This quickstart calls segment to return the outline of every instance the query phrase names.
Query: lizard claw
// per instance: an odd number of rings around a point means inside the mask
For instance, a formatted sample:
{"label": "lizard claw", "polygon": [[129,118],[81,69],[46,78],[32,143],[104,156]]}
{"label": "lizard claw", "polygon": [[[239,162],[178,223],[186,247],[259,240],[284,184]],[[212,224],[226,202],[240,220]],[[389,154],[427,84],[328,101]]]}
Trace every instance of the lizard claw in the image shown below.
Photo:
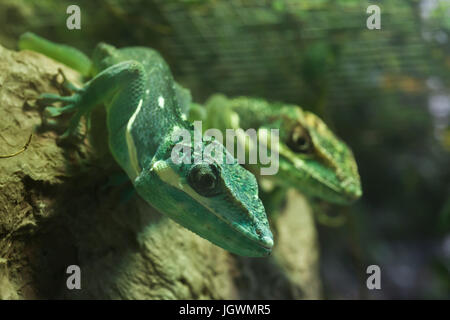
{"label": "lizard claw", "polygon": [[47,103],[62,102],[63,104],[72,103],[76,102],[78,100],[77,95],[78,94],[75,94],[71,96],[61,96],[56,94],[50,93],[44,93],[39,96],[39,101],[43,103]]}
{"label": "lizard claw", "polygon": [[[70,113],[74,113],[70,120],[68,128],[60,137],[60,139],[66,139],[75,135],[78,131],[79,123],[81,119],[84,114],[80,107],[81,93],[82,89],[76,88],[77,92],[70,96],[62,96],[57,94],[49,93],[44,93],[40,95],[39,100],[40,104],[49,105],[45,107],[43,115],[43,120],[45,124],[56,123],[50,119],[65,114]],[[56,102],[60,102],[62,105],[62,107],[57,107],[50,105]]]}
{"label": "lizard claw", "polygon": [[[59,91],[64,93],[68,91],[71,92],[79,92],[81,89],[68,80],[63,71],[61,68],[58,68],[58,73],[55,75],[53,80],[56,87],[58,87]],[[58,76],[62,76],[62,82],[58,80]]]}
{"label": "lizard claw", "polygon": [[44,113],[45,116],[50,118],[52,117],[56,117],[69,112],[73,111],[74,108],[75,110],[75,105],[73,104],[71,104],[66,106],[57,108],[58,107],[50,106],[46,107]]}

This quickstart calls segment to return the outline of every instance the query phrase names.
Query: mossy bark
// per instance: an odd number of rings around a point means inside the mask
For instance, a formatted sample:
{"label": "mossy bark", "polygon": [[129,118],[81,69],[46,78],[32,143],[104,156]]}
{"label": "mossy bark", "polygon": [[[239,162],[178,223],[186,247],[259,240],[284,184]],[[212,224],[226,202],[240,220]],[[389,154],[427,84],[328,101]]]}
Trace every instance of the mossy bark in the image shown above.
{"label": "mossy bark", "polygon": [[[35,99],[43,92],[58,92],[59,87],[55,79],[60,67],[69,79],[76,82],[79,74],[37,53],[9,51],[0,46],[0,155],[18,150],[26,142],[31,131],[35,133],[28,149],[16,157],[0,160],[0,299],[93,298],[100,299],[228,299],[251,298],[319,298],[318,253],[315,228],[310,210],[304,198],[293,192],[289,193],[287,206],[272,226],[277,231],[276,246],[271,257],[263,259],[254,259],[238,257],[215,246],[175,223],[150,207],[135,194],[129,201],[120,200],[127,187],[115,187],[107,185],[112,166],[103,166],[87,138],[77,145],[59,143],[57,132],[50,130],[38,130],[42,125],[41,110]],[[81,269],[81,290],[68,290],[66,284],[68,265],[78,265]]]}

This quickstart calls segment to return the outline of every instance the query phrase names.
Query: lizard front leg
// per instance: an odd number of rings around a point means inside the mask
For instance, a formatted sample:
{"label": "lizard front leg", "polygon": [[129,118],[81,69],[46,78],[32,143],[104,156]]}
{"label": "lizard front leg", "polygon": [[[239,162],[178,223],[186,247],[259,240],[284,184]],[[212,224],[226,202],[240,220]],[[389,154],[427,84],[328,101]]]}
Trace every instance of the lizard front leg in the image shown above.
{"label": "lizard front leg", "polygon": [[65,113],[74,112],[67,130],[60,138],[64,138],[74,134],[82,117],[87,116],[96,106],[109,101],[117,94],[124,93],[131,90],[139,96],[143,92],[144,72],[142,65],[138,62],[130,60],[119,63],[108,68],[96,75],[93,79],[89,81],[80,89],[71,96],[60,96],[53,94],[42,94],[40,98],[50,103],[55,102],[62,102],[63,107],[59,108],[53,107],[47,107],[46,112],[47,116],[54,117]]}

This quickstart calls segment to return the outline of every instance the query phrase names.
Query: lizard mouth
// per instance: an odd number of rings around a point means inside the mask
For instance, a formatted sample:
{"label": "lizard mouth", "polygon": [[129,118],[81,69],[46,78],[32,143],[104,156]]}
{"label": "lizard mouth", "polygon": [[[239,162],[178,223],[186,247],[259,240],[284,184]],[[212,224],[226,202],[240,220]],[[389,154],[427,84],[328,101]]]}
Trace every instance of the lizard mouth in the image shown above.
{"label": "lizard mouth", "polygon": [[261,240],[263,242],[260,242],[260,243],[263,248],[271,250],[273,248],[274,242],[272,238],[268,236],[264,236]]}
{"label": "lizard mouth", "polygon": [[272,238],[268,236],[264,236],[259,242],[258,240],[258,245],[263,248],[270,251],[272,250],[274,243]]}
{"label": "lizard mouth", "polygon": [[[243,241],[242,245],[247,247],[251,247],[259,252],[257,255],[248,255],[251,256],[266,256],[270,254],[272,250],[274,244],[271,232],[269,228],[258,226],[254,226],[256,232],[249,232],[251,231],[243,226],[234,224],[222,214],[220,214],[218,210],[209,204],[209,205],[203,201],[197,201],[201,206],[211,214],[212,214],[216,217],[230,229],[235,235],[235,239],[239,238]],[[236,253],[235,250],[229,249],[231,251]]]}
{"label": "lizard mouth", "polygon": [[257,237],[254,237],[250,236],[248,232],[244,228],[238,227],[239,228],[234,228],[237,233],[238,233],[250,242],[255,245],[264,250],[265,250],[269,255],[272,250],[274,243],[273,238],[270,231],[262,231],[260,230],[256,233],[261,236]]}
{"label": "lizard mouth", "polygon": [[269,254],[272,250],[273,246],[273,242],[272,238],[266,236],[259,240],[252,239],[248,237],[246,238],[248,239],[259,246],[260,248],[265,249]]}
{"label": "lizard mouth", "polygon": [[362,191],[360,185],[355,182],[354,182],[347,188],[345,196],[350,203],[355,201],[361,197],[362,195]]}

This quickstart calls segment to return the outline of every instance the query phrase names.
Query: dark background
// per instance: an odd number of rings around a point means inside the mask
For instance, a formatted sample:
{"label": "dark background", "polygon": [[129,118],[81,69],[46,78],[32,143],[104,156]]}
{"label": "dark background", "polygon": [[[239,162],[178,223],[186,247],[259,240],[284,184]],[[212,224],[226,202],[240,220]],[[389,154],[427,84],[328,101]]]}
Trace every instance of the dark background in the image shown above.
{"label": "dark background", "polygon": [[[318,114],[353,150],[359,166],[364,195],[355,205],[345,208],[315,204],[321,249],[321,269],[325,298],[450,298],[450,43],[450,0],[399,0],[395,1],[281,0],[268,1],[254,0],[162,0],[52,1],[0,0],[0,44],[15,49],[18,36],[25,31],[31,31],[55,41],[73,45],[89,55],[100,40],[119,46],[141,45],[156,48],[167,59],[178,82],[191,89],[194,101],[203,102],[211,94],[219,92],[232,96],[247,95],[297,104]],[[371,264],[380,265],[382,275],[382,291],[367,291],[365,268]],[[66,7],[77,3],[81,9],[81,30],[67,30],[66,25]],[[371,3],[381,7],[381,30],[366,29],[367,8]],[[321,212],[341,218],[341,223],[324,223]]]}

